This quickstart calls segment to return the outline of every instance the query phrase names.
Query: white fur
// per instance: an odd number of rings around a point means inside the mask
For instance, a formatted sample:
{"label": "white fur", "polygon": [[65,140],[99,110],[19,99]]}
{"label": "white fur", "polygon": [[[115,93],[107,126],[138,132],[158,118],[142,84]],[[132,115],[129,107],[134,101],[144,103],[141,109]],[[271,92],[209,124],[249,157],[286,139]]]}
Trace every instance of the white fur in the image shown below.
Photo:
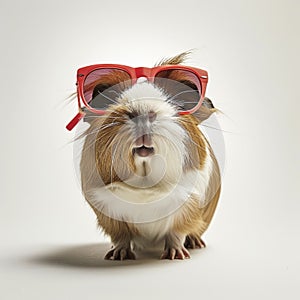
{"label": "white fur", "polygon": [[155,111],[159,116],[168,117],[172,117],[176,112],[175,108],[167,102],[168,96],[160,89],[152,84],[148,82],[144,82],[136,84],[129,89],[124,91],[118,101],[123,104],[134,110],[138,111],[142,114],[146,114],[151,110]]}

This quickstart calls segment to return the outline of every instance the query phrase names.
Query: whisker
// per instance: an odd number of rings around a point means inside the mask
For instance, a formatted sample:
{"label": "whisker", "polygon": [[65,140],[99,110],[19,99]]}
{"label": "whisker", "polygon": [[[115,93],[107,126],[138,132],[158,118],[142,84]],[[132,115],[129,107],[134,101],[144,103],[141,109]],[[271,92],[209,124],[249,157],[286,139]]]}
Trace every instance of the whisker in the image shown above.
{"label": "whisker", "polygon": [[[84,152],[88,150],[93,146],[95,146],[96,143],[101,140],[102,137],[103,139],[103,136],[99,136],[101,137],[97,136],[99,137],[95,138],[95,140],[90,142],[90,145],[89,145],[83,150]],[[112,138],[110,139],[108,139],[105,145],[106,148],[108,148],[108,146],[111,142]],[[96,136],[96,133],[95,134]]]}
{"label": "whisker", "polygon": [[216,130],[221,131],[225,133],[229,133],[234,134],[234,132],[228,131],[213,127],[214,126],[211,126],[203,124],[198,124],[201,126]]}
{"label": "whisker", "polygon": [[106,124],[106,125],[95,128],[94,130],[87,134],[89,135],[95,133],[99,133],[99,132],[108,128],[114,126],[118,124],[122,124],[119,122],[111,122],[113,123]]}
{"label": "whisker", "polygon": [[109,92],[109,93],[113,93],[118,97],[122,94],[117,92],[118,91],[112,90],[110,91]]}
{"label": "whisker", "polygon": [[112,117],[108,115],[98,115],[94,114],[96,115],[85,115],[84,118],[105,118],[109,119],[112,118],[116,118],[114,117],[116,116]]}
{"label": "whisker", "polygon": [[182,91],[177,94],[176,94],[170,98],[169,98],[171,101],[176,97],[183,94],[188,93],[195,93],[196,92],[197,94],[197,91],[193,90],[185,90],[187,91]]}
{"label": "whisker", "polygon": [[90,132],[88,132],[88,130],[84,132],[78,136],[74,138],[71,142],[74,142],[91,135],[94,134],[96,134],[103,130],[116,125],[121,124],[121,122],[115,122],[107,124],[105,126],[101,126],[97,128]]}
{"label": "whisker", "polygon": [[[223,129],[218,128],[204,124],[200,123],[199,126],[201,126],[216,130],[221,131],[225,133],[228,133],[235,134],[235,132],[223,130]],[[186,120],[182,121],[185,123],[194,124],[192,121],[184,119]]]}
{"label": "whisker", "polygon": [[192,139],[190,139],[191,142],[198,147],[203,150],[206,150],[207,148],[202,146],[198,144]]}
{"label": "whisker", "polygon": [[117,148],[117,147],[116,145],[112,154],[111,169],[111,175],[110,173],[111,177],[111,185],[113,182],[113,167],[115,159],[116,152]]}
{"label": "whisker", "polygon": [[183,110],[184,109],[184,105],[180,105],[178,102],[172,101],[167,101],[167,103],[171,104],[173,106],[177,109],[182,109]]}
{"label": "whisker", "polygon": [[206,147],[204,147],[195,142],[189,134],[189,138],[188,141],[193,143],[195,145],[201,149],[206,150]]}
{"label": "whisker", "polygon": [[108,100],[110,100],[112,103],[117,104],[118,104],[118,102],[107,96],[103,93],[101,92],[97,93],[102,96]]}
{"label": "whisker", "polygon": [[[111,167],[110,174],[111,184],[113,184],[113,168],[115,160],[116,154],[118,148],[121,143],[122,140],[117,141],[117,143],[114,143],[113,142],[116,140],[116,136],[114,136],[107,140],[105,145],[104,146],[103,144],[104,148],[108,149],[110,144],[111,146],[112,142],[113,144],[114,148],[111,159],[112,159],[111,163]],[[99,137],[95,142],[100,140],[101,137]],[[108,134],[107,132],[104,136]]]}

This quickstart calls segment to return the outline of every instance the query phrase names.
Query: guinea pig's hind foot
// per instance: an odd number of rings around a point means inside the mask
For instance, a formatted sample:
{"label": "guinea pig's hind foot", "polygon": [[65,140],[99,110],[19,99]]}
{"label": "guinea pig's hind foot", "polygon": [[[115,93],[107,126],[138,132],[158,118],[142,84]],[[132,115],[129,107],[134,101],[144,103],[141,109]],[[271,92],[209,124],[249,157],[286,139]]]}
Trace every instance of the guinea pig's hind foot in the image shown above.
{"label": "guinea pig's hind foot", "polygon": [[202,237],[198,237],[194,235],[187,235],[185,240],[184,245],[187,249],[205,248],[206,246],[205,242],[200,238]]}
{"label": "guinea pig's hind foot", "polygon": [[130,246],[118,246],[112,249],[113,250],[108,251],[104,258],[107,260],[135,260],[136,258],[135,254],[132,251]]}

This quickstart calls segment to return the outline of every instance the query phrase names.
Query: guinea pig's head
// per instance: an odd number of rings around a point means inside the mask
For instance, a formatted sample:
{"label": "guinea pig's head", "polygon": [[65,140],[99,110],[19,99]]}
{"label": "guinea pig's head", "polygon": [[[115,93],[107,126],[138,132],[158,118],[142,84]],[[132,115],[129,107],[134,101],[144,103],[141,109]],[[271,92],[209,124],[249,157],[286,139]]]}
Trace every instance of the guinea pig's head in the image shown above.
{"label": "guinea pig's head", "polygon": [[[199,110],[192,115],[178,115],[178,106],[174,100],[174,95],[179,94],[178,87],[178,80],[176,87],[169,82],[159,85],[146,81],[138,82],[132,86],[121,85],[115,85],[116,79],[111,76],[111,83],[106,82],[106,86],[110,86],[105,98],[111,101],[104,115],[98,117],[87,115],[86,120],[91,120],[87,135],[93,133],[95,137],[94,141],[95,151],[95,161],[98,173],[105,185],[115,181],[121,181],[137,187],[147,187],[155,185],[176,183],[183,172],[194,169],[200,169],[206,158],[206,141],[198,126],[204,120],[215,110],[210,100],[206,98]],[[183,77],[184,87],[193,90],[193,86],[189,86]],[[96,91],[96,95],[102,92]]]}

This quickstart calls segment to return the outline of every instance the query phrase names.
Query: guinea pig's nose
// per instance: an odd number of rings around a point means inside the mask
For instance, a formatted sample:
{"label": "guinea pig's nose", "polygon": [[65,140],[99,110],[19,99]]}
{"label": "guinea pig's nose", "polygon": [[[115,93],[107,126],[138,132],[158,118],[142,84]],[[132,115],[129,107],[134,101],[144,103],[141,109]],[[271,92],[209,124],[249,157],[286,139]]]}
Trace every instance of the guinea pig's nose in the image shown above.
{"label": "guinea pig's nose", "polygon": [[157,115],[154,111],[150,111],[148,114],[148,118],[150,122],[156,121],[155,120]]}

